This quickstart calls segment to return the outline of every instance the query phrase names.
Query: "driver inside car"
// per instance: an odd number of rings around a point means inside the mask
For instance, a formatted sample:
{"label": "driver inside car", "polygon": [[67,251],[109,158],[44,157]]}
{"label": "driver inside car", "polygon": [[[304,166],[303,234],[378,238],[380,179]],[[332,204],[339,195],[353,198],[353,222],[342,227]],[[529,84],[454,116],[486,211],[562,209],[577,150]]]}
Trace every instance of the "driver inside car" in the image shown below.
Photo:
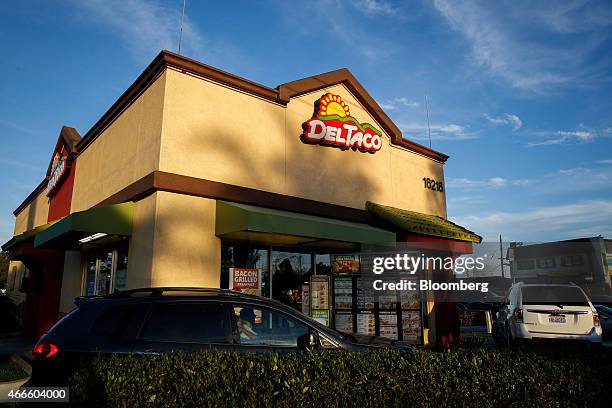
{"label": "driver inside car", "polygon": [[255,314],[252,308],[243,308],[240,312],[239,318],[237,322],[237,325],[241,340],[242,339],[253,339],[257,337],[257,333],[253,330],[253,326],[255,322]]}

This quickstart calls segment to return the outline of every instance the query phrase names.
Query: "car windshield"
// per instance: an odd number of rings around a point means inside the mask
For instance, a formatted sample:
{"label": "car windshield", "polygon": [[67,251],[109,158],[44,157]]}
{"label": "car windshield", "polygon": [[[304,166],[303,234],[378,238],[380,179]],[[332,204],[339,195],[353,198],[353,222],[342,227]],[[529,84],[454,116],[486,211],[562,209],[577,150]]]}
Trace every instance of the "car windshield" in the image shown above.
{"label": "car windshield", "polygon": [[553,286],[555,285],[543,286],[526,286],[521,289],[522,299],[523,305],[547,305],[570,306],[589,306],[588,300],[578,287],[566,286]]}

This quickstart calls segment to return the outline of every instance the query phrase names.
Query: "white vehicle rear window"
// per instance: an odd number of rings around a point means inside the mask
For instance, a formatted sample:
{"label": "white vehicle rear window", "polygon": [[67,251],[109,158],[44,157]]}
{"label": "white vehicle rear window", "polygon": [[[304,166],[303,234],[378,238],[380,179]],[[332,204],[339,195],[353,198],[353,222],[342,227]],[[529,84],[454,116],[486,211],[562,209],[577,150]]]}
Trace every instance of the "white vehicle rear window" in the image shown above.
{"label": "white vehicle rear window", "polygon": [[579,288],[563,286],[532,286],[521,288],[522,300],[522,305],[557,305],[580,306],[589,306],[588,301]]}

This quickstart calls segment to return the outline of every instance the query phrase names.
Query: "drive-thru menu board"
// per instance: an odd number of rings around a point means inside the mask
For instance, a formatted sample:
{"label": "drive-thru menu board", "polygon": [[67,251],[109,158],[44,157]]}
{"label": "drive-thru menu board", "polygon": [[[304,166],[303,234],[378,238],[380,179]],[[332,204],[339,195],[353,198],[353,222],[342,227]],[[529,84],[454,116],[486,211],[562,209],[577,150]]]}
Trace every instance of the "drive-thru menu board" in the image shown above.
{"label": "drive-thru menu board", "polygon": [[310,314],[312,318],[329,327],[330,320],[329,289],[329,277],[324,275],[315,275],[310,277]]}
{"label": "drive-thru menu board", "polygon": [[[420,344],[422,340],[421,296],[419,291],[380,291],[373,288],[374,279],[380,279],[391,282],[406,279],[418,279],[418,276],[371,276],[369,270],[363,270],[371,267],[373,254],[367,256],[349,255],[332,256],[332,272],[331,281],[324,276],[315,276],[311,278],[311,315],[324,323],[330,318],[332,326],[341,332],[374,335],[416,344]],[[331,293],[331,297],[321,300]],[[330,304],[325,303],[327,299],[331,300]]]}
{"label": "drive-thru menu board", "polygon": [[367,335],[375,335],[376,328],[376,324],[375,313],[365,311],[357,313],[357,333]]}
{"label": "drive-thru menu board", "polygon": [[353,300],[352,277],[341,276],[334,278],[334,308],[337,310],[352,310],[353,304]]}

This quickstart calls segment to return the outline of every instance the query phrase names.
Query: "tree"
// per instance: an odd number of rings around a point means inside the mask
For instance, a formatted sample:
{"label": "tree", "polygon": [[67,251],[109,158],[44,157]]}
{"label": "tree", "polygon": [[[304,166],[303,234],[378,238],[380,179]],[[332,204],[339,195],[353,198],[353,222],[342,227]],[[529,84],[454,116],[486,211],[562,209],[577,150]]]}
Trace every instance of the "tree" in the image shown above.
{"label": "tree", "polygon": [[7,281],[8,277],[9,263],[8,253],[1,251],[0,252],[0,289],[2,289],[6,288]]}

